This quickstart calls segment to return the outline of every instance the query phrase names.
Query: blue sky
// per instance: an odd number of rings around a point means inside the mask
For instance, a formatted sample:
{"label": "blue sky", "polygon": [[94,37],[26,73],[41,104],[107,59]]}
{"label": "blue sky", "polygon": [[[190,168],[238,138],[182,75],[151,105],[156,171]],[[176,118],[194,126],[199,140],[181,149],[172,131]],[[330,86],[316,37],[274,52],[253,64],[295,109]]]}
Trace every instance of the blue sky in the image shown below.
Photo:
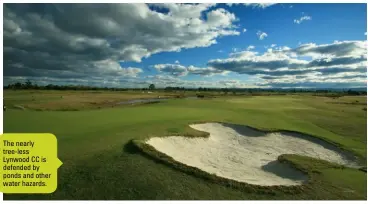
{"label": "blue sky", "polygon": [[[41,6],[29,5],[13,5],[4,7],[4,81],[10,83],[17,80],[31,79],[39,83],[85,83],[101,86],[120,86],[143,87],[150,83],[154,83],[162,87],[170,85],[200,87],[198,86],[265,87],[320,87],[333,88],[366,86],[366,82],[367,10],[367,4],[276,4],[265,6],[260,4],[248,5],[239,4],[195,5],[188,6],[180,4],[140,5],[122,5],[115,9],[108,5],[97,7],[86,5],[50,5]],[[30,61],[25,55],[20,54],[22,50],[30,53],[38,59],[43,59],[36,56],[51,56],[41,62]],[[26,36],[26,31],[39,34],[33,40]],[[67,20],[71,15],[75,25],[67,25],[62,22]],[[59,51],[41,44],[48,41],[50,46],[54,45]],[[86,16],[90,17],[89,24],[85,24]]]}

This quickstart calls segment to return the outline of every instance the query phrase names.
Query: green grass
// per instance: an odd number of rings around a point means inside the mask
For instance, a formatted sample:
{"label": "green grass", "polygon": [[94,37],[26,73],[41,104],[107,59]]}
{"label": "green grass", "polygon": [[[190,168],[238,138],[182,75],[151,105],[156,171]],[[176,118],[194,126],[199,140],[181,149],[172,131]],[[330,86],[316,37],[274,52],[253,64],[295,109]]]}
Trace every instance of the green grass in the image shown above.
{"label": "green grass", "polygon": [[[175,135],[202,136],[206,134],[192,129],[187,124],[204,121],[214,121],[248,125],[257,128],[267,130],[290,130],[310,134],[335,143],[341,147],[354,153],[362,160],[366,161],[366,111],[362,110],[365,106],[346,103],[328,103],[333,102],[359,101],[366,104],[366,97],[341,97],[337,99],[321,97],[295,96],[223,97],[207,100],[172,100],[161,103],[128,107],[103,108],[95,110],[75,108],[82,111],[53,111],[9,110],[4,113],[4,132],[50,132],[58,137],[59,157],[64,163],[58,171],[58,188],[53,194],[43,195],[5,195],[4,199],[48,199],[65,200],[96,199],[100,200],[111,199],[117,200],[178,199],[341,199],[366,199],[366,173],[355,169],[339,168],[329,163],[305,157],[286,155],[284,161],[288,161],[312,175],[313,182],[299,193],[291,193],[282,188],[268,192],[250,188],[234,188],[225,184],[216,182],[173,168],[166,164],[146,156],[132,147],[130,140],[141,140],[155,136]],[[23,105],[29,103],[32,94],[18,94],[4,92],[5,103],[12,98],[22,97]],[[48,95],[42,91],[40,95]]]}

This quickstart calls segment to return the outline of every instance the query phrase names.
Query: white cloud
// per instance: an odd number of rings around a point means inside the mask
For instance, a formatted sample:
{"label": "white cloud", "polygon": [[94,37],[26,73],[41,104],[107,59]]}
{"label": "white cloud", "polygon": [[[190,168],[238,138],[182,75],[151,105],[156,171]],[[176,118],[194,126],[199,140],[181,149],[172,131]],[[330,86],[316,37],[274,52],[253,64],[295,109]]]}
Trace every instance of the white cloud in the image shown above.
{"label": "white cloud", "polygon": [[[353,84],[361,86],[365,86],[364,80],[366,80],[367,54],[366,47],[368,41],[345,41],[341,42],[337,41],[333,43],[320,45],[314,44],[305,44],[293,49],[286,46],[275,47],[275,49],[269,49],[262,54],[255,52],[249,50],[235,53],[231,53],[229,58],[225,59],[216,59],[208,61],[208,66],[216,69],[234,72],[240,74],[245,74],[258,77],[266,81],[259,84],[260,86],[283,87],[291,86],[289,87],[303,86],[307,87],[314,86],[351,86],[348,84]],[[299,58],[302,56],[309,56],[311,55],[319,55],[320,57],[309,60],[303,60]]]}
{"label": "white cloud", "polygon": [[154,67],[157,71],[162,72],[170,73],[171,75],[176,76],[183,76],[187,75],[188,72],[186,67],[182,65],[178,64],[158,64],[154,65]]}
{"label": "white cloud", "polygon": [[243,32],[244,34],[247,30],[245,27],[243,30]]}
{"label": "white cloud", "polygon": [[[112,86],[129,85],[146,86],[147,81],[142,81],[139,77],[143,72],[143,68],[136,67],[122,66],[119,62],[133,61],[138,62],[157,53],[166,52],[176,52],[186,49],[212,46],[222,36],[238,35],[246,30],[236,26],[237,19],[234,14],[222,8],[213,7],[216,4],[164,4],[115,4],[41,4],[38,9],[17,4],[10,4],[4,5],[3,24],[4,80],[38,79],[42,83],[78,83],[90,85],[101,83]],[[362,72],[366,66],[366,41],[338,41],[330,44],[320,45],[312,43],[303,44],[294,49],[283,46],[271,45],[269,50],[264,53],[255,52],[251,46],[241,52],[237,49],[233,50],[228,59],[211,60],[206,67],[182,66],[178,60],[173,64],[159,64],[154,66],[158,72],[173,76],[185,76],[190,74],[204,76],[210,76],[214,74],[225,74],[230,71],[262,77],[281,86],[282,83],[290,82],[305,83],[309,82],[320,83],[324,80],[330,83],[362,81]],[[164,78],[157,76],[157,80],[165,80],[170,86],[173,81],[180,86],[193,85],[207,86],[218,85],[216,82],[200,81],[191,82],[177,79],[179,77]],[[245,4],[255,8],[265,8],[274,4],[264,4]],[[258,31],[257,36],[261,40],[268,36],[266,32]],[[294,22],[300,24],[312,17],[304,16]],[[164,8],[165,12],[152,8],[152,6]],[[303,56],[312,57],[312,60],[301,60]],[[228,84],[239,84],[232,82]]]}
{"label": "white cloud", "polygon": [[274,52],[272,51],[266,52],[261,55],[257,52],[249,51],[244,51],[236,53],[232,53],[228,59],[220,59],[210,60],[208,64],[209,66],[214,68],[219,69],[241,73],[248,73],[252,72],[256,70],[261,70],[266,71],[273,70],[281,68],[289,67],[294,68],[306,65],[308,62],[304,60],[299,60],[291,57],[284,53],[280,52]]}
{"label": "white cloud", "polygon": [[181,87],[200,88],[198,87],[216,88],[227,87],[232,86],[240,88],[252,87],[256,87],[255,85],[249,84],[236,80],[219,80],[221,81],[212,80],[212,78],[202,78],[207,80],[186,80],[181,78],[175,77],[173,77],[169,75],[156,75],[154,76],[147,76],[145,81],[145,85],[146,84],[154,83],[157,87],[168,87],[166,86],[175,87]]}
{"label": "white cloud", "polygon": [[187,69],[190,75],[191,74],[205,76],[211,76],[215,74],[220,74],[225,75],[229,72],[227,71],[215,69],[211,67],[204,68],[200,68],[192,66],[188,66]]}
{"label": "white cloud", "polygon": [[246,50],[247,51],[235,52],[231,53],[228,55],[232,58],[240,58],[253,57],[257,55],[258,53],[258,52]]}
{"label": "white cloud", "polygon": [[154,65],[154,67],[157,71],[170,74],[170,75],[180,77],[185,76],[189,74],[205,76],[211,76],[215,74],[224,74],[228,73],[228,71],[215,69],[210,67],[201,68],[199,67],[192,66],[192,65],[187,67],[179,64],[156,64],[158,65]]}
{"label": "white cloud", "polygon": [[263,40],[264,38],[268,36],[267,33],[260,31],[259,31],[256,33],[259,38],[259,40]]}
{"label": "white cloud", "polygon": [[96,72],[101,74],[104,75],[111,75],[122,76],[137,77],[137,75],[143,72],[143,70],[139,68],[130,67],[126,68],[122,68],[118,62],[110,60],[103,60],[99,61],[96,61],[92,63]]}
{"label": "white cloud", "polygon": [[228,88],[257,88],[259,87],[253,84],[247,83],[246,83],[243,81],[231,79],[227,80],[222,80],[218,81],[218,85],[219,84],[222,86],[224,86]]}
{"label": "white cloud", "polygon": [[261,8],[263,9],[274,5],[278,3],[242,3],[246,6],[249,6],[255,8]]}
{"label": "white cloud", "polygon": [[[32,7],[16,4],[10,4],[4,5],[4,28],[3,32],[4,44],[4,76],[36,76],[43,77],[51,72],[57,78],[55,70],[61,70],[60,73],[66,73],[70,76],[85,77],[92,74],[99,75],[106,73],[113,75],[134,75],[138,70],[134,68],[121,69],[117,63],[131,61],[139,62],[143,59],[160,52],[172,52],[199,47],[207,47],[217,43],[218,37],[241,34],[234,25],[237,20],[235,15],[222,8],[215,8],[210,10],[215,4],[154,4],[150,5],[139,3],[137,4],[40,4],[37,10]],[[159,7],[167,9],[167,13],[160,12],[152,7]],[[203,18],[204,14],[208,18]]]}
{"label": "white cloud", "polygon": [[290,51],[302,56],[310,56],[314,58],[332,57],[351,56],[360,56],[366,54],[366,50],[367,46],[368,46],[367,41],[335,41],[334,43],[330,44],[322,44],[318,45],[314,43],[308,43],[299,45],[299,47],[290,50]]}
{"label": "white cloud", "polygon": [[304,21],[312,20],[312,17],[310,16],[303,16],[299,19],[294,19],[294,23],[299,24],[300,24]]}
{"label": "white cloud", "polygon": [[256,48],[254,47],[256,46],[251,45],[247,47],[247,49],[248,51]]}
{"label": "white cloud", "polygon": [[220,9],[213,10],[207,13],[207,20],[208,26],[212,26],[215,28],[220,28],[218,29],[225,28],[229,28],[233,27],[232,23],[236,20],[237,20],[234,14],[233,14],[222,8],[218,8]]}

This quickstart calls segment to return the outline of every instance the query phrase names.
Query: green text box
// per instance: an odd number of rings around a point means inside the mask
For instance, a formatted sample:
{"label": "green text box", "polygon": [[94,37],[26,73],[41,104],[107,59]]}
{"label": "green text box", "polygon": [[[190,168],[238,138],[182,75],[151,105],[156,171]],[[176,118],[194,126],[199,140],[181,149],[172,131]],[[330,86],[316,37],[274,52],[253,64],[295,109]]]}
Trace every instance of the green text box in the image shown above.
{"label": "green text box", "polygon": [[6,133],[0,136],[1,174],[1,192],[6,193],[53,193],[57,188],[57,169],[63,164],[57,157],[57,140],[55,135],[47,133]]}

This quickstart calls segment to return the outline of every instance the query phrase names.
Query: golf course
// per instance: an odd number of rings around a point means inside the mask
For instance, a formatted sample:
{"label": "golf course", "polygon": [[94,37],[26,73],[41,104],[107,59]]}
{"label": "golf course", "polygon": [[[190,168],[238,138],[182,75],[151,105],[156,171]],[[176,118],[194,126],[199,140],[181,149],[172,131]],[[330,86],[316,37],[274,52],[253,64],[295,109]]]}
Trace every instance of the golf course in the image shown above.
{"label": "golf course", "polygon": [[[51,133],[56,135],[58,143],[58,156],[63,164],[58,170],[58,188],[53,194],[14,194],[4,195],[4,199],[11,200],[254,200],[297,200],[301,199],[314,200],[367,200],[367,191],[366,159],[367,155],[367,127],[366,96],[352,96],[330,97],[305,94],[262,95],[258,96],[235,94],[213,94],[214,97],[197,98],[195,91],[183,94],[175,92],[165,92],[161,90],[148,91],[71,91],[37,90],[4,90],[4,103],[7,108],[4,112],[4,133]],[[227,178],[234,177],[231,172],[222,177],[213,172],[206,172],[203,168],[181,162],[153,145],[163,148],[169,144],[177,144],[177,141],[169,143],[148,143],[149,139],[174,136],[188,140],[209,137],[213,132],[205,131],[206,125],[198,125],[193,128],[193,124],[210,124],[219,130],[234,131],[230,127],[246,127],[269,134],[281,132],[289,132],[308,135],[310,141],[317,139],[338,150],[352,156],[355,167],[308,156],[295,153],[283,153],[274,157],[278,160],[303,173],[303,181],[294,186],[278,185],[262,186]],[[151,99],[162,98],[166,99],[148,103],[123,103],[132,100]],[[215,139],[219,139],[213,147],[220,147],[222,134],[215,132]],[[256,158],[255,152],[259,147],[254,146],[250,153]],[[237,149],[227,148],[231,156]],[[207,157],[219,158],[220,154],[212,156],[210,151]],[[245,141],[257,142],[257,137]],[[182,151],[192,151],[183,147]],[[340,157],[330,154],[335,157],[337,162]],[[246,161],[238,161],[246,166]],[[231,134],[244,134],[240,131]],[[227,124],[224,128],[218,124]],[[201,150],[199,145],[198,158]],[[256,181],[261,184],[266,182]]]}

